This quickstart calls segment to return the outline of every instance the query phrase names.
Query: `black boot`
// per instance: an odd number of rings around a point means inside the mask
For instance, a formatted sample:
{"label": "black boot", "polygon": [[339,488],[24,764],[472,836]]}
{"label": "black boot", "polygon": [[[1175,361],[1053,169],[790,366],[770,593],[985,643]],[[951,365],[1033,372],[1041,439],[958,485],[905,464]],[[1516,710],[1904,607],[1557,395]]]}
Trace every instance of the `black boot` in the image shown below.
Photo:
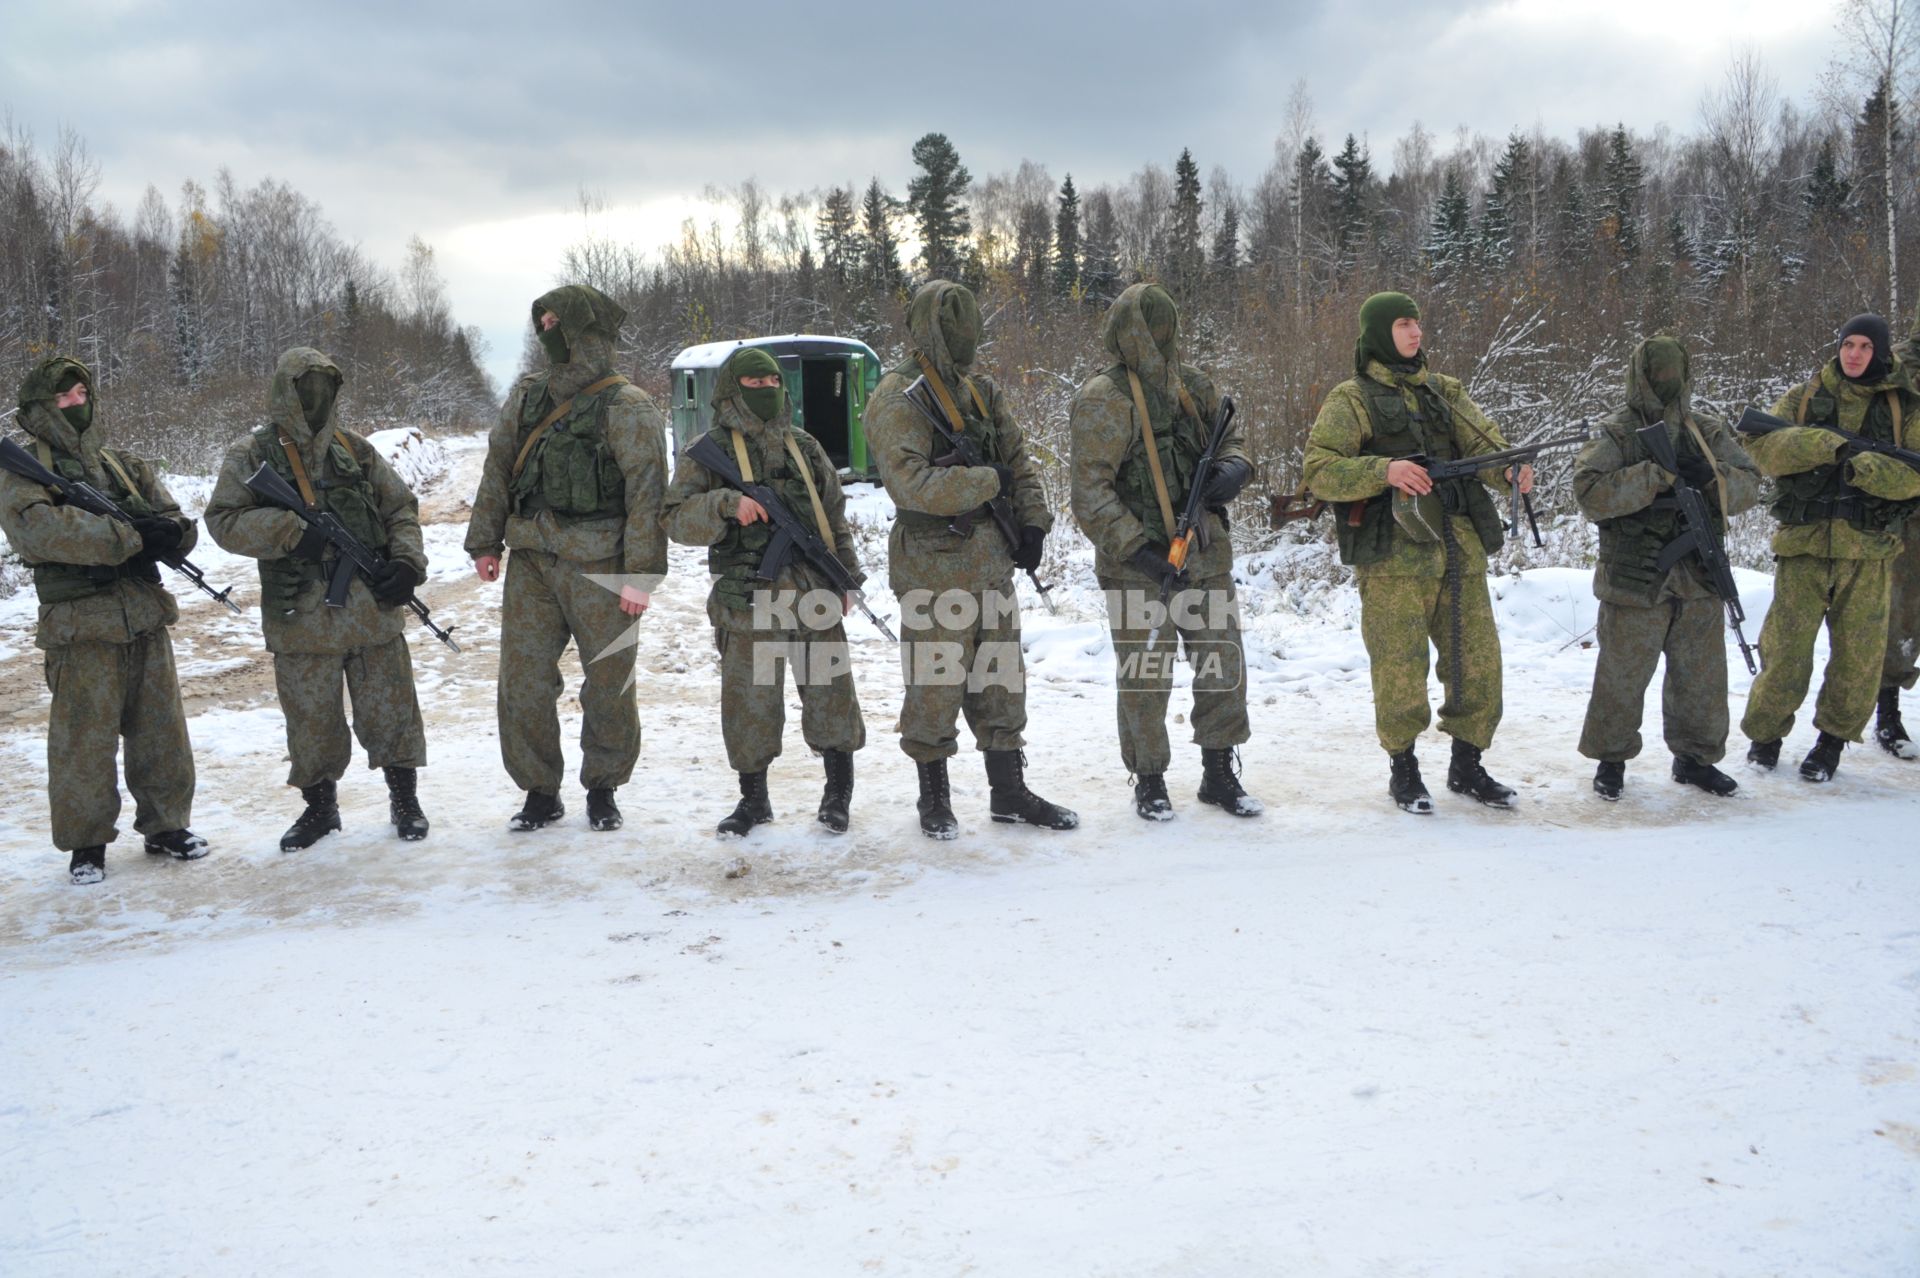
{"label": "black boot", "polygon": [[1138,774],[1134,785],[1135,805],[1137,814],[1144,819],[1160,822],[1173,820],[1174,814],[1163,773]]}
{"label": "black boot", "polygon": [[1593,788],[1600,797],[1608,801],[1616,801],[1620,798],[1624,788],[1624,761],[1602,760],[1598,765],[1592,782]]}
{"label": "black boot", "polygon": [[1764,771],[1772,771],[1777,767],[1783,742],[1779,739],[1768,741],[1751,741],[1746,757],[1749,764]]}
{"label": "black boot", "polygon": [[1875,733],[1875,740],[1887,752],[1901,759],[1920,758],[1920,751],[1909,738],[1902,721],[1900,706],[1900,685],[1881,688],[1878,699]]}
{"label": "black boot", "polygon": [[1076,813],[1047,801],[1032,792],[1024,783],[1024,756],[1020,750],[991,750],[983,752],[990,786],[990,814],[994,822],[1028,824],[1054,830],[1075,829],[1079,823]]}
{"label": "black boot", "polygon": [[724,837],[742,837],[756,825],[769,822],[774,818],[766,787],[766,770],[738,773],[741,797],[732,813],[717,825],[717,835]]}
{"label": "black boot", "polygon": [[845,833],[850,823],[850,803],[853,786],[853,754],[846,751],[826,750],[821,753],[826,780],[817,814],[818,822],[834,833]]}
{"label": "black boot", "polygon": [[105,875],[105,845],[97,845],[74,850],[71,855],[69,875],[72,884],[89,885],[103,882]]}
{"label": "black boot", "polygon": [[1828,782],[1838,770],[1841,756],[1846,744],[1845,739],[1823,731],[1818,736],[1815,744],[1801,763],[1799,771],[1804,780],[1815,783]]}
{"label": "black boot", "polygon": [[1239,782],[1236,752],[1233,748],[1203,748],[1203,778],[1197,796],[1201,802],[1211,804],[1239,817],[1259,816],[1264,810],[1263,804],[1244,790]]}
{"label": "black boot", "polygon": [[509,828],[516,833],[537,830],[561,820],[565,814],[565,808],[558,795],[537,791],[529,791],[521,810],[510,819]]}
{"label": "black boot", "polygon": [[1688,755],[1674,755],[1671,775],[1675,782],[1692,785],[1708,793],[1721,797],[1730,796],[1738,790],[1737,782],[1715,766]]}
{"label": "black boot", "polygon": [[1488,775],[1481,763],[1482,750],[1456,738],[1453,742],[1448,778],[1448,787],[1451,791],[1468,795],[1486,806],[1504,809],[1512,808],[1515,793],[1512,789],[1500,784]]}
{"label": "black boot", "polygon": [[208,840],[185,828],[148,836],[145,841],[145,851],[151,855],[168,855],[178,860],[191,860],[203,857],[210,851]]}
{"label": "black boot", "polygon": [[623,824],[623,817],[615,801],[615,789],[608,787],[587,789],[586,802],[590,829],[597,831],[610,831],[620,829]]}
{"label": "black boot", "polygon": [[313,845],[328,834],[341,829],[341,820],[338,806],[335,782],[326,781],[301,788],[300,793],[307,807],[282,837],[279,845],[282,852],[303,850]]}
{"label": "black boot", "polygon": [[958,824],[951,807],[951,798],[946,759],[917,763],[919,794],[917,804],[922,832],[928,837],[940,840],[950,840],[958,837]]}
{"label": "black boot", "polygon": [[1424,784],[1414,749],[1410,747],[1404,751],[1390,755],[1390,771],[1389,794],[1398,807],[1409,813],[1423,815],[1431,814],[1433,810],[1430,794]]}
{"label": "black boot", "polygon": [[383,769],[390,796],[390,821],[403,841],[416,841],[424,839],[429,831],[429,823],[418,801],[417,794],[417,770],[410,767],[389,766]]}

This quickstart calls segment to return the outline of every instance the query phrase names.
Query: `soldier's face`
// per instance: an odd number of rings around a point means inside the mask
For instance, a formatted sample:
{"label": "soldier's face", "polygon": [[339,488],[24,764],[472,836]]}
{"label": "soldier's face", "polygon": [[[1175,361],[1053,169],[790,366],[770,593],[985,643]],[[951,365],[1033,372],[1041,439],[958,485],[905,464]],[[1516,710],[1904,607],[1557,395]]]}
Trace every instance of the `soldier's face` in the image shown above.
{"label": "soldier's face", "polygon": [[1422,330],[1418,320],[1410,318],[1399,318],[1394,321],[1392,327],[1392,337],[1397,351],[1403,358],[1411,359],[1419,353],[1423,338]]}
{"label": "soldier's face", "polygon": [[559,322],[559,317],[554,312],[546,311],[541,314],[539,322],[541,331],[551,331]]}
{"label": "soldier's face", "polygon": [[88,398],[87,385],[83,382],[76,382],[70,389],[57,395],[55,401],[55,407],[62,410],[80,405],[86,402]]}
{"label": "soldier's face", "polygon": [[778,388],[781,383],[779,375],[769,374],[765,375],[743,377],[739,379],[739,385],[744,388],[755,389]]}
{"label": "soldier's face", "polygon": [[1839,350],[1839,357],[1843,372],[1848,377],[1858,377],[1864,373],[1873,359],[1874,347],[1871,339],[1861,335],[1853,335],[1843,340]]}

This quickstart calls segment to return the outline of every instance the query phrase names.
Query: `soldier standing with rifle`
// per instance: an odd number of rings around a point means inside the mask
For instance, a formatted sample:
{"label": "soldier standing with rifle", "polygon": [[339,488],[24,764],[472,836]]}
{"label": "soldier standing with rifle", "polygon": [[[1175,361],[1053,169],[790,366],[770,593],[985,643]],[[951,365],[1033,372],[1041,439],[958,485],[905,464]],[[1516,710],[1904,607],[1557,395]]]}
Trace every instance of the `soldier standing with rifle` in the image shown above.
{"label": "soldier standing with rifle", "polygon": [[[865,744],[865,730],[856,695],[842,616],[850,603],[825,576],[797,556],[769,582],[758,575],[775,535],[766,507],[684,452],[663,503],[667,536],[682,544],[706,546],[713,583],[707,606],[721,660],[721,727],[730,763],[739,776],[740,801],[718,827],[719,835],[738,837],[773,817],[767,790],[767,767],[782,751],[785,673],[790,665],[802,704],[802,740],[823,758],[826,780],[817,816],[835,834],[848,830],[854,753]],[[792,423],[778,364],[765,350],[743,346],[720,369],[713,392],[714,425],[707,435],[745,484],[765,484],[786,508],[812,523],[855,585],[862,581],[838,475],[819,442]]]}
{"label": "soldier standing with rifle", "polygon": [[[1901,691],[1912,689],[1920,679],[1920,528],[1903,537],[1903,549],[1890,564],[1890,594],[1888,635],[1876,709],[1874,738],[1885,751],[1902,760],[1920,758],[1920,751],[1905,728],[1901,708]],[[1915,325],[1905,341],[1895,347],[1894,353],[1911,378],[1913,369],[1920,368],[1920,311],[1916,312]]]}
{"label": "soldier standing with rifle", "polygon": [[[1133,781],[1137,814],[1148,820],[1169,820],[1174,814],[1164,778],[1172,756],[1165,721],[1173,682],[1172,655],[1184,644],[1193,669],[1193,740],[1201,748],[1203,771],[1197,798],[1237,816],[1257,816],[1264,807],[1239,784],[1236,749],[1250,739],[1245,669],[1226,510],[1253,474],[1238,431],[1230,427],[1206,474],[1199,474],[1221,401],[1208,374],[1177,359],[1178,312],[1172,297],[1157,284],[1136,284],[1126,289],[1108,310],[1102,340],[1117,362],[1078,389],[1072,407],[1072,506],[1077,522],[1096,548],[1096,574],[1105,594],[1117,668],[1116,706],[1121,758]],[[1169,559],[1176,532],[1175,511],[1186,507],[1197,485],[1202,491],[1198,550],[1177,569]],[[1149,647],[1150,630],[1158,624],[1163,581],[1177,589],[1164,625],[1166,642]]]}
{"label": "soldier standing with rifle", "polygon": [[[1597,629],[1599,656],[1579,748],[1581,755],[1599,761],[1592,786],[1603,799],[1618,800],[1624,785],[1625,761],[1640,754],[1644,696],[1657,662],[1665,656],[1662,731],[1673,756],[1672,779],[1721,796],[1734,794],[1738,783],[1713,765],[1723,758],[1729,726],[1722,606],[1739,601],[1720,597],[1702,552],[1687,553],[1663,567],[1683,538],[1707,538],[1705,553],[1724,563],[1725,521],[1758,501],[1759,475],[1721,418],[1692,409],[1689,355],[1676,339],[1658,336],[1639,343],[1627,363],[1625,403],[1600,422],[1600,432],[1580,454],[1572,482],[1580,511],[1599,525],[1599,553],[1593,589],[1600,602]],[[1686,490],[1698,494],[1708,527],[1692,528],[1677,498]],[[1650,442],[1642,432],[1657,427],[1658,437]]]}
{"label": "soldier standing with rifle", "polygon": [[1507,442],[1467,395],[1461,382],[1428,369],[1417,305],[1403,293],[1380,293],[1368,298],[1360,312],[1354,376],[1332,389],[1311,430],[1305,452],[1304,479],[1315,497],[1333,503],[1341,561],[1353,566],[1361,597],[1363,641],[1369,653],[1378,740],[1390,756],[1389,796],[1405,811],[1426,815],[1433,809],[1415,758],[1414,743],[1430,721],[1427,686],[1429,644],[1437,649],[1444,696],[1439,729],[1454,739],[1447,787],[1494,808],[1510,808],[1515,793],[1489,776],[1480,761],[1502,716],[1501,655],[1486,580],[1488,554],[1504,543],[1502,524],[1486,488],[1532,487],[1532,466],[1494,467],[1436,483],[1416,458],[1452,461],[1504,450]]}
{"label": "soldier standing with rifle", "polygon": [[1823,620],[1830,635],[1830,655],[1813,717],[1818,739],[1799,767],[1808,782],[1824,783],[1836,772],[1847,741],[1858,741],[1873,710],[1886,659],[1891,564],[1901,552],[1904,527],[1920,506],[1920,471],[1889,456],[1852,450],[1833,427],[1904,449],[1920,403],[1908,371],[1892,353],[1888,323],[1878,315],[1863,313],[1841,328],[1839,352],[1808,383],[1789,392],[1772,409],[1784,427],[1750,435],[1744,442],[1762,472],[1776,479],[1775,594],[1760,634],[1764,668],[1751,689],[1741,728],[1751,741],[1747,759],[1757,767],[1772,771],[1810,684],[1814,643]]}
{"label": "soldier standing with rifle", "polygon": [[30,371],[18,390],[19,424],[27,437],[26,450],[57,485],[86,483],[131,517],[124,521],[87,509],[52,486],[26,478],[10,467],[0,477],[0,531],[31,570],[39,605],[35,642],[45,652],[45,676],[51,695],[47,742],[49,807],[53,845],[70,855],[69,879],[78,884],[99,883],[105,876],[105,846],[116,838],[121,801],[114,757],[124,737],[126,779],[147,852],[189,861],[207,855],[208,841],[189,830],[196,777],[168,629],[178,618],[177,602],[160,581],[156,559],[176,559],[194,546],[196,532],[149,463],[127,452],[105,448],[90,369],[73,359],[54,356]]}
{"label": "soldier standing with rifle", "polygon": [[[281,355],[269,387],[270,420],[241,439],[228,451],[205,516],[210,534],[223,549],[259,560],[262,624],[285,722],[291,765],[288,784],[299,788],[306,808],[279,841],[282,852],[301,851],[342,826],[336,786],[352,759],[352,739],[342,701],[342,683],[352,704],[352,732],[366,749],[369,767],[383,769],[390,797],[390,820],[403,840],[424,839],[430,827],[417,798],[417,770],[426,764],[424,730],[413,678],[403,607],[427,573],[415,495],[374,447],[336,422],[336,399],[344,378],[335,364],[316,349],[293,348]],[[337,606],[327,600],[341,552],[298,513],[266,501],[248,484],[263,464],[297,491],[307,508],[332,515],[355,539],[384,558],[379,576],[341,575],[348,590]]]}
{"label": "soldier standing with rifle", "polygon": [[[902,749],[915,761],[919,776],[918,810],[923,834],[940,840],[957,837],[946,762],[957,750],[957,720],[963,712],[985,756],[993,820],[1061,830],[1077,827],[1078,816],[1034,794],[1024,781],[1025,688],[1013,570],[1037,571],[1051,522],[1036,468],[998,387],[988,377],[971,374],[983,327],[972,292],[949,281],[930,281],[916,292],[908,312],[910,355],[882,378],[869,404],[864,426],[884,484],[898,511],[889,545],[890,582],[903,608],[905,691],[899,722]],[[987,504],[1005,498],[1019,539],[1012,545]]]}

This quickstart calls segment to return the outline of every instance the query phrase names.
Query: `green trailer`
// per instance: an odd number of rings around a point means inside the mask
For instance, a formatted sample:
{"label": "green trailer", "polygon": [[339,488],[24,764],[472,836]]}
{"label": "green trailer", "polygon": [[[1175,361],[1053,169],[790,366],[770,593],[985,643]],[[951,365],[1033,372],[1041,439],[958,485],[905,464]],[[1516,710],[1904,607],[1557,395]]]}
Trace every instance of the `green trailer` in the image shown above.
{"label": "green trailer", "polygon": [[702,344],[683,349],[671,365],[672,393],[671,420],[676,453],[712,427],[711,395],[718,369],[742,346],[765,349],[779,363],[795,421],[819,441],[844,478],[877,482],[877,471],[868,452],[863,427],[864,409],[882,374],[881,360],[871,348],[855,339],[799,334]]}

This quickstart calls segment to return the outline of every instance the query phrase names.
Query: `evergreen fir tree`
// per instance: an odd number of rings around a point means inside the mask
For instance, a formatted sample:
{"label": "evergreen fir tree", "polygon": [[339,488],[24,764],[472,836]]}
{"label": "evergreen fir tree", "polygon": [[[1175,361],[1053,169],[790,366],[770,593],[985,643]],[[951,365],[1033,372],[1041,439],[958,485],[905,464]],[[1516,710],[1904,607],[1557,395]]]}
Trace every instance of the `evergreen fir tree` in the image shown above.
{"label": "evergreen fir tree", "polygon": [[912,148],[912,158],[922,172],[908,183],[908,206],[916,219],[922,246],[922,263],[931,278],[957,279],[964,274],[964,243],[971,231],[969,210],[962,200],[972,178],[947,136],[938,132],[925,134]]}

